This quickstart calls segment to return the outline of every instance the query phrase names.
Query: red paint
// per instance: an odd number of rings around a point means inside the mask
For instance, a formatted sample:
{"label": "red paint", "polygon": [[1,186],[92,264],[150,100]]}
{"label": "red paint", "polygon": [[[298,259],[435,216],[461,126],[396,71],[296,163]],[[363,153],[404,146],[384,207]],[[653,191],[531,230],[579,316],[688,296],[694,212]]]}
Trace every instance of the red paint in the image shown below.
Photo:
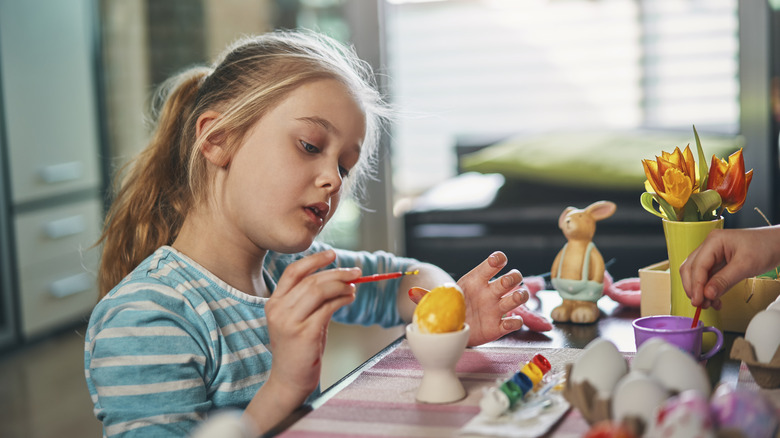
{"label": "red paint", "polygon": [[550,362],[544,356],[540,354],[536,354],[532,359],[532,363],[534,363],[541,370],[543,374],[548,372],[551,368]]}

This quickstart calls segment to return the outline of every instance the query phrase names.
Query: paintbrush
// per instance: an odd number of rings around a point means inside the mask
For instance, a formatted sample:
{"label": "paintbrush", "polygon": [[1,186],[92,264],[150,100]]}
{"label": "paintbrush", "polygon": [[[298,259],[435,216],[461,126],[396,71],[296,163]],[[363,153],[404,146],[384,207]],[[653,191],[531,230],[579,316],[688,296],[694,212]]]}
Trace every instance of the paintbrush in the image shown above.
{"label": "paintbrush", "polygon": [[417,275],[419,272],[419,270],[413,270],[415,271],[397,272],[380,274],[376,274],[367,276],[360,277],[356,279],[348,282],[354,284],[363,283],[377,281],[386,280],[396,278],[407,275]]}
{"label": "paintbrush", "polygon": [[700,315],[702,309],[701,306],[697,306],[694,317],[692,323],[691,328],[695,328],[697,327]]}

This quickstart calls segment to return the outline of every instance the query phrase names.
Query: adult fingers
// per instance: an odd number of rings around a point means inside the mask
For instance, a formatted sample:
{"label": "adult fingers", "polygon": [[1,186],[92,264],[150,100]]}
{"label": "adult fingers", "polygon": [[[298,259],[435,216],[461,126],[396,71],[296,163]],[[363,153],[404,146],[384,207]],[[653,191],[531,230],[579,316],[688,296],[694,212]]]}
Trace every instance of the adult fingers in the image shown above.
{"label": "adult fingers", "polygon": [[729,290],[734,285],[744,278],[745,267],[741,266],[738,261],[732,259],[731,263],[726,264],[720,269],[716,271],[706,283],[703,294],[705,298],[713,301],[719,298]]}
{"label": "adult fingers", "polygon": [[693,306],[705,305],[704,300],[708,298],[705,295],[705,287],[711,277],[712,273],[717,271],[722,266],[717,264],[719,259],[711,249],[700,246],[691,253],[683,263],[680,268],[681,281],[685,292],[691,298],[691,302]]}
{"label": "adult fingers", "polygon": [[[697,252],[697,248],[694,251],[690,253],[686,259],[681,265],[679,271],[683,288],[689,298],[693,298],[694,286],[692,268]],[[703,283],[701,286],[703,287]]]}

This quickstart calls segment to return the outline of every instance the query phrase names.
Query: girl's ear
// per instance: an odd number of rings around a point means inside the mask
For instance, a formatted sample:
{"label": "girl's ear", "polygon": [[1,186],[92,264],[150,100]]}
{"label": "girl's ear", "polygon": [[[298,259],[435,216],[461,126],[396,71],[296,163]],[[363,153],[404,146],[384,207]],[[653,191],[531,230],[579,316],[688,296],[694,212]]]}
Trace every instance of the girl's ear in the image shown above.
{"label": "girl's ear", "polygon": [[[225,168],[229,163],[229,157],[224,147],[222,140],[223,136],[218,133],[210,133],[201,144],[201,154],[210,162],[218,167]],[[196,137],[199,138],[207,133],[212,125],[221,114],[214,111],[206,111],[198,117],[196,124]]]}

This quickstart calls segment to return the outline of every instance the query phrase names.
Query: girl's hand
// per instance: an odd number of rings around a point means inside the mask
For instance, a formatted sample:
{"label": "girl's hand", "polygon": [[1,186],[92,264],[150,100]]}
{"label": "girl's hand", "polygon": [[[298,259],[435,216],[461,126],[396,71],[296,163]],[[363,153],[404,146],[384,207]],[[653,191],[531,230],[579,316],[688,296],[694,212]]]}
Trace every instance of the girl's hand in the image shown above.
{"label": "girl's hand", "polygon": [[[495,280],[491,279],[503,269],[507,262],[506,256],[501,252],[496,252],[456,282],[464,292],[466,304],[466,321],[470,326],[470,336],[468,345],[473,346],[492,341],[523,327],[523,319],[518,315],[503,316],[529,300],[529,292],[522,284],[523,278],[519,271],[513,269]],[[421,288],[412,288],[408,293],[413,302],[417,303],[428,290]]]}
{"label": "girl's hand", "polygon": [[356,268],[332,269],[316,272],[335,260],[336,254],[331,250],[308,256],[289,265],[282,275],[275,290],[265,306],[271,350],[273,355],[271,372],[267,384],[273,381],[272,386],[283,389],[294,406],[299,405],[316,387],[320,379],[321,362],[326,340],[328,323],[336,310],[354,301],[355,286],[348,282],[360,276],[360,270]]}
{"label": "girl's hand", "polygon": [[464,292],[466,303],[466,321],[470,326],[471,331],[469,345],[473,346],[492,341],[523,327],[523,320],[519,317],[502,318],[505,314],[518,306],[527,302],[529,298],[529,292],[522,284],[523,278],[519,271],[514,269],[494,280],[490,280],[502,270],[508,261],[504,253],[497,251],[490,255],[486,260],[459,279],[457,283]]}

